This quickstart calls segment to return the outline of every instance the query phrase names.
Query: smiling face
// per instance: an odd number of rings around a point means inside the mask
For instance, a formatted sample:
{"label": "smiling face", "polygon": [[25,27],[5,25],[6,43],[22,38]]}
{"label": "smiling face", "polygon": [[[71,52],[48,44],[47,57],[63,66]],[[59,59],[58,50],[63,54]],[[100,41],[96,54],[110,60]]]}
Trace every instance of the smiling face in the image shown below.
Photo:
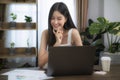
{"label": "smiling face", "polygon": [[63,27],[67,19],[63,16],[65,15],[63,15],[58,11],[54,11],[51,19],[51,24],[54,30],[58,30],[58,28],[61,29],[63,29]]}

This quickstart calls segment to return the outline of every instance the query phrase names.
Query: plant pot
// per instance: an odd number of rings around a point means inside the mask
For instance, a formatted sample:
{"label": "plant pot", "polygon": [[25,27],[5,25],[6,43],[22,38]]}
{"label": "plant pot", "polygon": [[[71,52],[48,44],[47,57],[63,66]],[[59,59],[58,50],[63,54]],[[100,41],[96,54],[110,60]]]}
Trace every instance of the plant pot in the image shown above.
{"label": "plant pot", "polygon": [[30,22],[26,22],[25,25],[26,28],[31,28],[32,27],[32,23]]}
{"label": "plant pot", "polygon": [[16,22],[10,22],[10,28],[15,28],[16,26]]}
{"label": "plant pot", "polygon": [[26,52],[24,52],[28,55],[31,55],[32,53],[32,48],[26,48]]}
{"label": "plant pot", "polygon": [[14,55],[15,53],[15,48],[9,48],[9,53],[10,55]]}
{"label": "plant pot", "polygon": [[99,62],[101,65],[101,61],[100,61],[101,57],[106,56],[110,57],[111,59],[111,64],[120,64],[120,52],[112,53],[106,52],[102,52],[101,51],[99,60],[100,62]]}

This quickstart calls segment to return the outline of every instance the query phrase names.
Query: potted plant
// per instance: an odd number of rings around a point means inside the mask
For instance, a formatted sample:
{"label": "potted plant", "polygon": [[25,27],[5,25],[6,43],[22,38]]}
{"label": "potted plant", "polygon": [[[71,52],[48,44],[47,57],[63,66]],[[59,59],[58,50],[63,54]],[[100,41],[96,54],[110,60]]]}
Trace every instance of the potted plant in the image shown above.
{"label": "potted plant", "polygon": [[15,20],[17,19],[17,15],[13,13],[10,14],[12,21],[10,23],[10,27],[14,28],[15,26],[16,28],[16,21]]}
{"label": "potted plant", "polygon": [[31,21],[32,23],[32,17],[28,16],[25,16],[25,18],[26,24],[25,24],[27,28],[33,27],[32,26]]}
{"label": "potted plant", "polygon": [[[90,34],[89,29],[90,27],[87,27],[84,32],[81,32],[80,34],[83,38],[82,39],[83,45],[92,46],[94,46],[96,49],[95,57],[95,61],[94,64],[97,65],[99,64],[99,58],[100,52],[104,50],[105,47],[104,46],[102,42],[103,42],[102,37],[101,39],[102,35],[103,34],[92,35]],[[89,26],[94,22],[92,19],[89,19],[88,22]]]}
{"label": "potted plant", "polygon": [[[103,34],[105,38],[106,37],[107,37],[106,40],[107,38],[106,42],[108,42],[108,47],[105,45],[104,44],[106,51],[104,51],[104,54],[102,51],[101,55],[104,56],[110,56],[111,58],[114,56],[111,57],[111,54],[116,54],[120,53],[120,22],[109,22],[106,18],[102,17],[99,17],[97,18],[98,22],[94,22],[89,26],[89,28],[90,26],[89,31],[91,35]],[[113,39],[114,36],[115,39]],[[115,57],[114,57],[114,58],[118,59]],[[114,59],[113,63],[115,61]]]}
{"label": "potted plant", "polygon": [[12,42],[10,44],[10,55],[13,55],[15,52],[15,46],[14,48],[15,44],[16,43]]}

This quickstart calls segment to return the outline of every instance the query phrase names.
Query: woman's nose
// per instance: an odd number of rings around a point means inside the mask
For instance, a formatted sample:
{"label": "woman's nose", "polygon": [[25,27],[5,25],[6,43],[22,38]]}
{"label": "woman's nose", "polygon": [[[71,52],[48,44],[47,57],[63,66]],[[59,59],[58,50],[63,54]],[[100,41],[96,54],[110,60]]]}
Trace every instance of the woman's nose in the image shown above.
{"label": "woman's nose", "polygon": [[57,24],[58,22],[59,21],[55,20],[54,23]]}

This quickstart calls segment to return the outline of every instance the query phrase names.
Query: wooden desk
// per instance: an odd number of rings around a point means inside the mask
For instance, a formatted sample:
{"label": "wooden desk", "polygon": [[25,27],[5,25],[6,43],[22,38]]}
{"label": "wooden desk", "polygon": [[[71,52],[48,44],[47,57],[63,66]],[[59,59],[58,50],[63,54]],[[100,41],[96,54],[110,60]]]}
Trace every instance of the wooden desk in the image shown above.
{"label": "wooden desk", "polygon": [[[112,65],[111,68],[110,72],[108,72],[105,74],[104,75],[99,73],[96,73],[96,71],[91,75],[81,75],[67,76],[55,77],[52,79],[48,79],[51,80],[120,80],[120,65]],[[7,78],[9,77],[0,75],[0,80],[9,80]],[[99,67],[95,67],[96,70],[101,70],[101,68]],[[2,73],[7,71],[9,70],[4,70],[0,71],[0,73]]]}

